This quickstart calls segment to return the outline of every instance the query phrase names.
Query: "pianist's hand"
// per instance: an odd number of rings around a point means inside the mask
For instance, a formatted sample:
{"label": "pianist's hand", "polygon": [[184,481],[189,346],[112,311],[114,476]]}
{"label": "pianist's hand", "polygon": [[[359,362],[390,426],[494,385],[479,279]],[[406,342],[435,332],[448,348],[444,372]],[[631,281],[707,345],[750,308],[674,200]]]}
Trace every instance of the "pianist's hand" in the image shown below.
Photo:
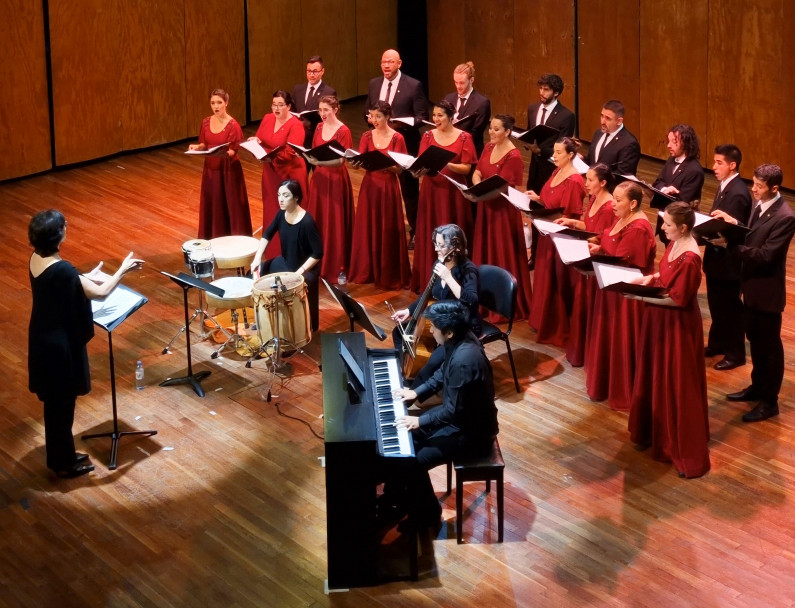
{"label": "pianist's hand", "polygon": [[396,426],[404,428],[410,431],[419,428],[419,417],[415,416],[401,416],[396,419]]}
{"label": "pianist's hand", "polygon": [[403,387],[393,391],[393,398],[399,398],[404,401],[414,401],[417,397],[417,393],[410,389]]}

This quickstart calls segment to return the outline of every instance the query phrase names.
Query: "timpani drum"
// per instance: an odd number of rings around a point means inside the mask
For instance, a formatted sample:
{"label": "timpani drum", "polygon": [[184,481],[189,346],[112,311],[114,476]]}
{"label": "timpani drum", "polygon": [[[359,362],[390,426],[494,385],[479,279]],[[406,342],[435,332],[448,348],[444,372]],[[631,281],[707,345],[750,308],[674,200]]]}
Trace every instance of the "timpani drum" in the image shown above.
{"label": "timpani drum", "polygon": [[207,250],[211,249],[210,241],[202,239],[194,239],[184,242],[182,248],[185,265],[190,269],[190,252],[194,251]]}
{"label": "timpani drum", "polygon": [[243,268],[248,269],[251,263],[259,245],[259,239],[248,236],[236,236],[226,236],[214,238],[209,241],[218,268],[227,269]]}
{"label": "timpani drum", "polygon": [[212,281],[210,284],[225,290],[224,297],[218,297],[207,290],[207,299],[208,305],[218,309],[242,309],[252,306],[252,290],[254,282],[253,279],[244,277],[225,277]]}
{"label": "timpani drum", "polygon": [[[311,340],[312,334],[309,319],[309,307],[306,284],[302,275],[297,273],[284,272],[265,275],[253,283],[252,293],[258,336],[263,344],[276,337],[289,341],[297,348],[304,346]],[[279,277],[285,288],[283,292],[275,277]],[[278,312],[278,328],[277,325],[277,310]]]}

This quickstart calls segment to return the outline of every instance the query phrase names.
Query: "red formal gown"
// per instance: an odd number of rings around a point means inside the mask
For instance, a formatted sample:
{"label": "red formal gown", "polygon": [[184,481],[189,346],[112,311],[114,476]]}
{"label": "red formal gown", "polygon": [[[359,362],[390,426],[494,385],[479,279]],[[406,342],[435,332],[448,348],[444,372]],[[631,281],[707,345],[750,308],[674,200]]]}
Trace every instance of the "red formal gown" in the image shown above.
{"label": "red formal gown", "polygon": [[[373,283],[383,289],[400,289],[408,287],[411,275],[406,239],[403,206],[398,176],[389,169],[366,172],[360,185],[354,227],[349,280],[354,283]],[[386,150],[378,150],[385,154],[390,150],[407,154],[404,138],[395,132]],[[376,150],[371,131],[366,131],[362,136],[359,147],[360,152]]]}
{"label": "red formal gown", "polygon": [[[280,184],[287,179],[295,179],[301,186],[305,198],[308,194],[306,165],[302,157],[298,156],[293,149],[285,145],[288,142],[303,146],[305,134],[303,123],[293,115],[275,132],[276,117],[271,113],[264,116],[256,133],[267,153],[279,146],[286,146],[274,155],[270,161],[263,163],[262,181],[263,229],[269,225],[279,210],[277,194]],[[266,249],[263,259],[277,257],[281,254],[278,232]]]}
{"label": "red formal gown", "polygon": [[[580,367],[584,365],[587,334],[587,329],[592,313],[595,294],[598,288],[593,272],[584,273],[570,267],[574,289],[574,296],[572,310],[569,323],[569,338],[566,348],[566,358],[573,367]],[[584,215],[585,230],[590,232],[601,233],[612,226],[616,218],[613,212],[613,200],[605,202],[591,217],[590,211]]]}
{"label": "red formal gown", "polygon": [[[346,165],[336,166],[316,166],[313,172],[309,190],[309,196],[305,208],[315,220],[321,235],[324,253],[320,266],[320,275],[328,280],[336,280],[341,269],[348,273],[350,260],[354,219],[354,203],[351,182]],[[338,128],[330,140],[324,140],[322,136],[323,122],[316,127],[311,147],[316,147],[335,139],[346,149],[353,147],[350,129],[345,124]]]}
{"label": "red formal gown", "polygon": [[664,287],[677,306],[671,307],[644,303],[632,402],[628,425],[632,441],[638,444],[651,444],[654,459],[673,463],[678,472],[689,478],[704,475],[710,468],[708,445],[709,432],[702,316],[697,300],[697,294],[701,279],[701,259],[698,254],[688,251],[673,260],[668,259],[674,243],[670,243],[660,263],[659,279],[656,284]]}
{"label": "red formal gown", "polygon": [[[507,270],[516,278],[518,290],[515,319],[520,320],[529,318],[532,295],[532,289],[527,262],[527,253],[521,212],[503,197],[499,196],[490,200],[479,202],[474,229],[472,251],[472,259],[475,264],[489,264],[501,267]],[[484,180],[493,175],[501,175],[514,188],[522,188],[523,163],[518,149],[512,149],[495,163],[491,163],[490,156],[495,144],[490,143],[485,146],[477,166]],[[484,318],[490,322],[498,322],[502,319],[494,313],[484,314]]]}
{"label": "red formal gown", "polygon": [[[627,299],[617,292],[597,290],[594,300],[592,322],[589,326],[585,360],[587,394],[592,400],[599,401],[607,400],[612,409],[625,411],[630,409],[634,377],[638,335],[640,330],[642,308],[639,301]],[[653,271],[656,247],[652,225],[645,219],[638,219],[631,222],[614,235],[610,235],[610,228],[602,233],[601,247],[606,254],[620,257],[628,263],[638,268],[646,275]]]}
{"label": "red formal gown", "polygon": [[226,143],[230,144],[229,149],[236,151],[234,156],[206,156],[204,160],[200,198],[198,239],[206,239],[234,235],[252,235],[252,226],[247,191],[242,168],[237,152],[243,137],[242,129],[234,118],[230,119],[222,131],[214,134],[210,127],[210,117],[205,117],[202,122],[199,135],[199,142],[210,148]]}
{"label": "red formal gown", "polygon": [[[450,171],[446,166],[438,175],[423,177],[419,196],[414,258],[410,288],[414,291],[423,290],[437,258],[431,238],[432,230],[438,226],[451,223],[459,226],[471,244],[473,226],[472,211],[472,203],[463,197],[459,190],[445,178],[443,174],[455,179],[461,183],[465,183],[466,176]],[[431,145],[445,149],[457,155],[449,163],[458,164],[462,163],[473,164],[478,161],[473,140],[469,133],[462,131],[454,142],[446,147],[437,143],[433,135],[434,131],[427,131],[422,137],[419,150],[420,154]]]}
{"label": "red formal gown", "polygon": [[[538,240],[533,285],[533,296],[529,324],[537,330],[536,342],[565,346],[569,337],[569,318],[573,307],[574,289],[572,278],[568,267],[562,262],[550,237],[542,234]],[[553,188],[552,183],[560,169],[556,169],[547,181],[540,192],[541,203],[547,208],[563,208],[564,217],[579,218],[582,214],[582,207],[585,194],[584,182],[581,175],[576,173],[568,177]]]}

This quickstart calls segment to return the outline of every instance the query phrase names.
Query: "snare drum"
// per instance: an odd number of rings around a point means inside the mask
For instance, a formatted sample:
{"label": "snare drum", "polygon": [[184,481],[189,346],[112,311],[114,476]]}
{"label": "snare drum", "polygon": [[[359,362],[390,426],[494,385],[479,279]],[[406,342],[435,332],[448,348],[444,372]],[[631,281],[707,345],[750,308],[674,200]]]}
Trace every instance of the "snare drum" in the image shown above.
{"label": "snare drum", "polygon": [[214,274],[215,261],[212,251],[208,250],[199,250],[189,252],[189,266],[194,276],[198,278],[212,277]]}
{"label": "snare drum", "polygon": [[202,239],[193,239],[183,243],[182,248],[185,265],[189,268],[191,268],[189,256],[191,251],[209,250],[211,249],[211,245],[210,241]]}
{"label": "snare drum", "polygon": [[207,301],[209,306],[219,309],[241,309],[252,306],[252,290],[254,282],[253,279],[244,277],[225,277],[212,281],[211,284],[224,290],[224,297],[219,297],[207,291]]}
{"label": "snare drum", "polygon": [[[312,334],[309,319],[309,307],[306,282],[301,274],[286,272],[269,274],[254,282],[252,292],[258,335],[263,344],[277,336],[292,343],[297,348],[304,346],[311,340]],[[286,290],[281,291],[281,285],[275,286],[278,275]],[[277,310],[279,318],[277,326]]]}

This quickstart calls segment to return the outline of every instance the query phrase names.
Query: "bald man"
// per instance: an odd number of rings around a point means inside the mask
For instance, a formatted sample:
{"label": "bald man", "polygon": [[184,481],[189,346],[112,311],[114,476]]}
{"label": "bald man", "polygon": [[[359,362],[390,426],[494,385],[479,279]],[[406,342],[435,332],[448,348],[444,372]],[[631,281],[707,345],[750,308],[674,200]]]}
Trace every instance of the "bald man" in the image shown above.
{"label": "bald man", "polygon": [[[392,106],[392,118],[414,117],[414,125],[410,126],[400,122],[394,122],[390,125],[403,135],[409,155],[417,156],[419,151],[420,135],[419,128],[424,120],[428,120],[428,103],[420,82],[401,72],[402,61],[398,52],[392,48],[383,53],[381,60],[382,76],[370,79],[367,106],[367,111],[379,100],[387,101]],[[407,171],[403,171],[400,175],[401,188],[412,237],[412,246],[416,222],[419,191],[419,181]],[[421,238],[430,238],[429,234]]]}

